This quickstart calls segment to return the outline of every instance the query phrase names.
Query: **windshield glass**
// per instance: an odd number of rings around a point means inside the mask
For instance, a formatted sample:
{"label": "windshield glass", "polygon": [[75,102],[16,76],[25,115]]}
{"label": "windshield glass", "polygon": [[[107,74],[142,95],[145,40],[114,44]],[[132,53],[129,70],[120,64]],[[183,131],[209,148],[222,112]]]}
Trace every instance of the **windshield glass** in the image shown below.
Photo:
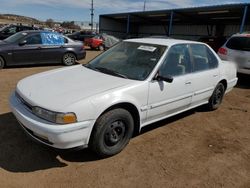
{"label": "windshield glass", "polygon": [[125,78],[137,80],[145,80],[149,75],[163,54],[167,47],[167,46],[156,45],[154,44],[149,44],[133,42],[121,42],[112,48],[102,54],[87,64],[86,67],[108,74]]}
{"label": "windshield glass", "polygon": [[21,32],[17,33],[5,39],[4,41],[10,43],[15,43],[20,41],[23,37],[27,35],[27,33],[23,32],[19,33]]}

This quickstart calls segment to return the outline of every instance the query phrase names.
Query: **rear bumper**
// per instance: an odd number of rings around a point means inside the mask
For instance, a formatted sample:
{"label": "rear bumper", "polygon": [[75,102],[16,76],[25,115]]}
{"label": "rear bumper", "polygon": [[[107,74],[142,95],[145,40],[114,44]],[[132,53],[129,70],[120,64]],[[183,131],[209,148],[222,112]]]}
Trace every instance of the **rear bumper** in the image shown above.
{"label": "rear bumper", "polygon": [[239,73],[245,74],[249,74],[250,76],[250,68],[245,69],[243,68],[238,68],[237,71]]}
{"label": "rear bumper", "polygon": [[234,79],[228,81],[227,84],[227,88],[226,93],[227,93],[232,90],[235,85],[237,84],[238,78],[234,78]]}
{"label": "rear bumper", "polygon": [[79,60],[85,59],[86,55],[86,51],[81,52],[83,53],[79,53],[76,55],[76,59]]}
{"label": "rear bumper", "polygon": [[44,120],[36,116],[19,101],[16,97],[14,93],[10,96],[10,106],[13,113],[26,133],[34,139],[44,144],[55,148],[62,149],[68,149],[78,147],[87,147],[93,125],[94,125],[94,120],[79,122],[71,124],[61,125],[51,123]]}

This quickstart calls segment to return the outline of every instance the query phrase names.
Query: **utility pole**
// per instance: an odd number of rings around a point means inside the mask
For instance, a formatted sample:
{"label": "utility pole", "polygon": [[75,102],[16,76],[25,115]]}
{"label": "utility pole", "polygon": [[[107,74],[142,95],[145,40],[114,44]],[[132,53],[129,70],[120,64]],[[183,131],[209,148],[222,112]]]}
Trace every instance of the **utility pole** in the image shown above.
{"label": "utility pole", "polygon": [[147,10],[146,9],[146,0],[144,0],[144,4],[143,11]]}
{"label": "utility pole", "polygon": [[91,12],[91,25],[90,23],[91,27],[91,31],[93,31],[93,25],[94,11],[94,5],[93,0],[91,0],[91,10],[90,8]]}

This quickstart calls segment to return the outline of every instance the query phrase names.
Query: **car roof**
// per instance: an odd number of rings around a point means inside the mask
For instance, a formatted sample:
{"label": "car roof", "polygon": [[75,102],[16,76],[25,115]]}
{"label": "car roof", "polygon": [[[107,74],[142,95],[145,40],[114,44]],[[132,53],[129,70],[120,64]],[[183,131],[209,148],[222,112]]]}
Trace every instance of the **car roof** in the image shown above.
{"label": "car roof", "polygon": [[242,33],[237,33],[231,36],[234,37],[250,37],[250,32],[244,32]]}
{"label": "car roof", "polygon": [[144,43],[160,45],[167,46],[171,46],[177,44],[181,44],[185,43],[190,44],[190,43],[199,44],[205,44],[201,42],[200,42],[185,40],[176,39],[166,38],[167,39],[163,38],[138,38],[134,39],[130,39],[124,40],[128,42],[133,42]]}
{"label": "car roof", "polygon": [[40,32],[45,33],[54,33],[58,34],[60,33],[50,31],[42,30],[26,30],[24,31],[20,31],[23,33],[42,33]]}

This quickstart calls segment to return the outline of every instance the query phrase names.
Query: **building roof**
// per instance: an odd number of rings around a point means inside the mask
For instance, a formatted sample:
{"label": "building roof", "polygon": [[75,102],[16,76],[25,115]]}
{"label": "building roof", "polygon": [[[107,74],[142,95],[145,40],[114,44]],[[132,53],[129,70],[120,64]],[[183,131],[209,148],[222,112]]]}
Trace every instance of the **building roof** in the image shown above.
{"label": "building roof", "polygon": [[[126,22],[129,14],[130,19],[130,23],[134,23],[138,22],[142,23],[145,22],[145,23],[149,22],[157,24],[164,22],[169,22],[172,11],[174,15],[173,21],[178,24],[178,23],[182,24],[185,23],[189,24],[191,23],[200,24],[204,24],[204,20],[208,24],[221,24],[222,22],[226,24],[231,23],[233,24],[236,23],[238,24],[242,19],[245,7],[250,5],[250,3],[242,3],[238,4],[229,4],[209,6],[197,7],[182,8],[170,9],[159,10],[149,11],[145,11],[131,12],[111,14],[104,14],[99,17],[105,17],[115,19],[122,22]],[[250,9],[247,14],[248,19],[250,16]]]}

